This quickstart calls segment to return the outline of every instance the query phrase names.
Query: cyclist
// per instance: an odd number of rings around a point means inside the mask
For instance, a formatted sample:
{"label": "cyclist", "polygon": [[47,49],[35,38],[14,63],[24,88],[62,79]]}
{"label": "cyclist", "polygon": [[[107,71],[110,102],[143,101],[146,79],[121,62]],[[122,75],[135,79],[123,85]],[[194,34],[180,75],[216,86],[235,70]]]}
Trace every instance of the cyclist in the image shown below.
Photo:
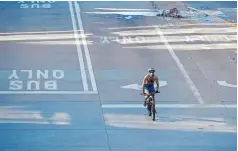
{"label": "cyclist", "polygon": [[[161,92],[159,90],[159,82],[158,78],[155,74],[155,69],[153,68],[149,68],[148,71],[149,73],[145,75],[145,76],[142,83],[142,92],[143,90],[142,94],[145,94],[150,95],[152,93],[157,93]],[[143,105],[146,106],[146,101],[148,96],[146,96],[144,101]],[[156,89],[156,91],[154,85],[154,84],[155,82],[157,86]],[[155,100],[154,94],[152,94],[153,99]]]}

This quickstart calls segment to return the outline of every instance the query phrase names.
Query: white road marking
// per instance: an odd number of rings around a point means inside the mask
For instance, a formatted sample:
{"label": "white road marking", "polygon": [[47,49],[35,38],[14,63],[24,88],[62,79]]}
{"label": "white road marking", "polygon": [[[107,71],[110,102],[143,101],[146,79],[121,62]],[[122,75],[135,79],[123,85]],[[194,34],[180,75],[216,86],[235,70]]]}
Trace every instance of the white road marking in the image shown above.
{"label": "white road marking", "polygon": [[[22,42],[18,42],[18,43],[25,44],[30,44],[34,45],[34,44],[49,45],[71,45],[75,46],[75,40],[62,40],[60,41],[56,40],[58,41],[52,40],[48,41],[36,41],[30,42],[26,41]],[[89,45],[92,45],[93,43],[93,41],[87,41],[88,46]],[[80,45],[83,45],[84,42],[83,41],[79,41]]]}
{"label": "white road marking", "polygon": [[21,120],[13,121],[9,121],[9,119],[5,120],[0,120],[0,123],[5,123],[20,124],[52,124],[50,122],[46,121],[25,121]]}
{"label": "white road marking", "polygon": [[235,124],[227,124],[227,121],[222,117],[208,117],[192,115],[171,115],[164,115],[166,116],[160,115],[157,119],[156,117],[156,121],[152,121],[151,118],[145,115],[137,114],[104,114],[105,124],[108,125],[115,127],[128,128],[137,129],[158,130],[169,130],[188,131],[213,132],[220,132],[218,133],[225,132],[229,132],[236,133],[236,129],[237,129]]}
{"label": "white road marking", "polygon": [[69,95],[74,94],[98,94],[98,92],[96,91],[0,91],[0,94],[71,94]]}
{"label": "white road marking", "polygon": [[[156,108],[237,108],[237,105],[235,104],[228,105],[216,104],[156,104]],[[103,103],[102,108],[146,108],[141,104],[104,104]]]}
{"label": "white road marking", "polygon": [[[231,27],[227,28],[212,28],[208,27],[206,28],[202,28],[184,29],[164,29],[163,34],[166,35],[177,35],[181,34],[185,35],[189,36],[187,35],[194,36],[190,34],[194,34],[199,33],[203,35],[198,35],[196,36],[200,36],[209,35],[214,37],[217,35],[213,35],[210,33],[217,33],[221,34],[224,33],[226,37],[227,36],[231,37],[236,40],[237,37],[235,37],[236,35],[236,30],[232,29]],[[150,35],[156,35],[156,34],[152,28],[151,30],[152,26],[151,28],[144,28],[133,30],[123,30],[112,32],[112,34],[115,34],[119,36],[133,36]],[[159,27],[161,28],[161,26],[156,26]]]}
{"label": "white road marking", "polygon": [[[72,33],[60,33],[56,34],[36,34],[30,35],[26,34],[16,35],[0,35],[0,41],[13,41],[30,40],[51,40],[68,39],[73,39],[74,37]],[[86,36],[93,35],[91,34],[86,34],[88,35],[84,35]]]}
{"label": "white road marking", "polygon": [[[220,49],[224,47],[221,46],[225,46],[229,48],[233,48],[232,47],[236,49],[237,46],[236,41],[236,37],[234,36],[221,36],[217,35],[213,37],[213,36],[197,36],[190,37],[192,36],[186,36],[179,35],[175,36],[169,36],[168,42],[181,43],[185,42],[188,43],[185,45],[179,44],[173,44],[181,47],[181,46],[185,47],[190,48],[190,47],[186,45],[189,44],[195,46],[199,47],[199,48],[205,45],[209,45],[207,46],[213,45],[210,47],[216,46]],[[116,42],[120,44],[132,44],[141,43],[139,44],[146,43],[155,43],[164,42],[159,38],[158,37],[160,36],[148,36],[150,37],[144,36],[135,36],[137,37],[128,36],[118,37],[113,37],[114,39],[110,41]],[[199,44],[194,43],[197,41],[204,42],[219,42],[221,43],[213,44]],[[105,36],[100,39],[104,38],[104,40],[103,42],[111,38],[108,38]],[[228,41],[233,42],[228,44],[227,43]],[[176,46],[175,48],[177,48]],[[109,41],[108,42],[109,44]]]}
{"label": "white road marking", "polygon": [[[28,32],[18,32],[0,33],[0,35],[11,35],[26,34],[50,34],[50,33],[54,34],[55,32],[55,34],[60,33],[67,33],[74,32],[75,30],[68,30],[66,31],[44,31]],[[144,28],[155,27],[153,26],[137,26],[135,27],[117,27],[107,28],[110,29],[122,29],[133,28],[131,29],[136,28]],[[202,26],[203,25],[218,26],[220,25],[223,26],[225,25],[222,23],[200,23],[202,24],[198,24]],[[179,25],[180,27],[187,26],[194,26],[197,24],[188,24],[184,25]],[[171,23],[171,26],[175,26],[177,27],[176,25],[172,25]],[[165,25],[161,25],[164,26],[168,26],[167,24]],[[76,31],[80,31],[81,30],[77,30]]]}
{"label": "white road marking", "polygon": [[51,124],[60,125],[67,125],[71,123],[69,122],[71,119],[70,115],[67,113],[63,113],[65,112],[57,113],[58,112],[54,113],[54,115],[50,118],[49,119],[51,123]]}
{"label": "white road marking", "polygon": [[183,65],[180,61],[176,54],[172,48],[169,44],[167,40],[164,36],[163,32],[158,28],[155,28],[156,31],[159,36],[160,34],[160,36],[168,50],[173,59],[176,63],[178,67],[183,75],[185,79],[197,100],[200,104],[204,104],[205,103],[202,98],[195,85],[192,81],[185,69]]}
{"label": "white road marking", "polygon": [[237,11],[237,8],[218,8],[218,10],[233,11]]}
{"label": "white road marking", "polygon": [[[95,78],[92,67],[90,56],[89,51],[87,45],[87,43],[83,43],[85,54],[88,68],[90,77],[93,90],[93,91],[97,91],[96,81]],[[80,14],[80,9],[78,3],[75,1],[74,1],[76,12],[78,22],[80,30],[81,30],[82,40],[85,41],[86,41],[85,37],[83,36],[85,35],[83,26],[82,21]]]}
{"label": "white road marking", "polygon": [[107,14],[111,14],[124,15],[133,15],[148,16],[155,16],[160,12],[85,12],[83,13],[90,14],[103,14],[103,15]]}
{"label": "white road marking", "polygon": [[[225,43],[215,44],[193,44],[189,43],[191,44],[171,44],[172,47],[173,45],[174,50],[179,51],[198,51],[210,49],[217,50],[227,51],[227,49],[235,49],[237,48],[237,44],[233,43],[229,44]],[[123,46],[123,48],[127,48],[140,49],[155,49],[165,51],[165,46],[160,44],[160,45],[153,44],[146,46],[130,46],[130,44],[123,44],[128,46]]]}
{"label": "white road marking", "polygon": [[218,84],[222,86],[236,88],[238,86],[236,85],[230,84],[225,81],[217,81]]}
{"label": "white road marking", "polygon": [[[15,110],[15,108],[19,108],[20,107],[7,106],[5,106],[9,108],[0,109],[0,123],[16,123],[35,124],[49,124],[62,125],[66,125],[70,124],[70,122],[71,118],[69,114],[64,112],[55,112],[53,116],[51,118],[47,118],[43,117],[40,111],[20,110]],[[22,108],[21,105],[20,108]]]}
{"label": "white road marking", "polygon": [[218,10],[219,11],[214,10],[216,11],[212,10],[204,10],[203,12],[210,15],[225,15],[223,12]]}
{"label": "white road marking", "polygon": [[27,34],[27,35],[32,34],[51,34],[49,33],[53,34],[62,33],[67,33],[74,32],[74,30],[69,30],[65,31],[43,31],[29,32],[16,32],[4,33],[0,33],[0,35],[14,35]]}
{"label": "white road marking", "polygon": [[153,9],[127,9],[113,8],[95,8],[93,9],[104,10],[118,10],[131,11],[156,11]]}
{"label": "white road marking", "polygon": [[88,91],[88,86],[86,74],[83,58],[82,51],[80,46],[79,37],[77,30],[77,28],[75,18],[72,2],[69,1],[68,4],[69,2],[69,8],[71,16],[74,32],[74,34],[76,45],[78,56],[78,58],[80,66],[81,73],[83,85],[84,91]]}
{"label": "white road marking", "polygon": [[13,112],[9,110],[3,110],[5,111],[0,111],[0,119],[16,119],[14,120],[21,119],[26,119],[31,120],[29,119],[36,120],[43,120],[44,118],[42,117],[40,112],[37,113],[33,112],[24,113],[23,111],[23,113],[20,111],[17,113],[13,111]]}

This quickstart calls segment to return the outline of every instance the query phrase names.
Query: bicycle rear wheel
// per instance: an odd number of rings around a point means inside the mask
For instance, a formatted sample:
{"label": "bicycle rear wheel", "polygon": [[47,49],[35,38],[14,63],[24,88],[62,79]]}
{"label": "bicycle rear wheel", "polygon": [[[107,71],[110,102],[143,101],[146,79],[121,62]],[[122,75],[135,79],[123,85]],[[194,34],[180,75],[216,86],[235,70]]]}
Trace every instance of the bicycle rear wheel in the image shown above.
{"label": "bicycle rear wheel", "polygon": [[156,112],[155,108],[155,104],[153,102],[151,109],[152,107],[152,120],[155,121],[155,116]]}
{"label": "bicycle rear wheel", "polygon": [[151,116],[152,112],[152,103],[150,101],[147,106],[148,115]]}

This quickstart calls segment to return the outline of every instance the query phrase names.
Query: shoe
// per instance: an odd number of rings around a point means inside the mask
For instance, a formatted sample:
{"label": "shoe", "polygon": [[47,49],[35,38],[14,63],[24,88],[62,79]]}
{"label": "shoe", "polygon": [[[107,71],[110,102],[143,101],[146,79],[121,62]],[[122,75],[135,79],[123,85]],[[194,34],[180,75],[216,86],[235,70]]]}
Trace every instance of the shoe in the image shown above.
{"label": "shoe", "polygon": [[144,107],[146,107],[146,101],[143,102]]}
{"label": "shoe", "polygon": [[153,115],[151,114],[153,113],[149,112],[149,116]]}

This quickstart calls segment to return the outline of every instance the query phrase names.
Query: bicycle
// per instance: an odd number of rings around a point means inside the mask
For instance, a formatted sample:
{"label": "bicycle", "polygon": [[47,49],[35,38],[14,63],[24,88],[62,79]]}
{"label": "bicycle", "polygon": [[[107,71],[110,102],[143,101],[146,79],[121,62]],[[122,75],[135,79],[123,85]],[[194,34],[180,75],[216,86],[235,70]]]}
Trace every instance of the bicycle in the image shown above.
{"label": "bicycle", "polygon": [[150,117],[152,113],[152,120],[155,121],[155,114],[157,113],[155,107],[155,99],[154,101],[152,95],[156,93],[161,93],[159,92],[153,92],[155,93],[150,93],[150,95],[146,94],[142,94],[142,93],[140,94],[146,96],[146,97],[145,101],[147,105],[147,109],[149,113],[149,115]]}

